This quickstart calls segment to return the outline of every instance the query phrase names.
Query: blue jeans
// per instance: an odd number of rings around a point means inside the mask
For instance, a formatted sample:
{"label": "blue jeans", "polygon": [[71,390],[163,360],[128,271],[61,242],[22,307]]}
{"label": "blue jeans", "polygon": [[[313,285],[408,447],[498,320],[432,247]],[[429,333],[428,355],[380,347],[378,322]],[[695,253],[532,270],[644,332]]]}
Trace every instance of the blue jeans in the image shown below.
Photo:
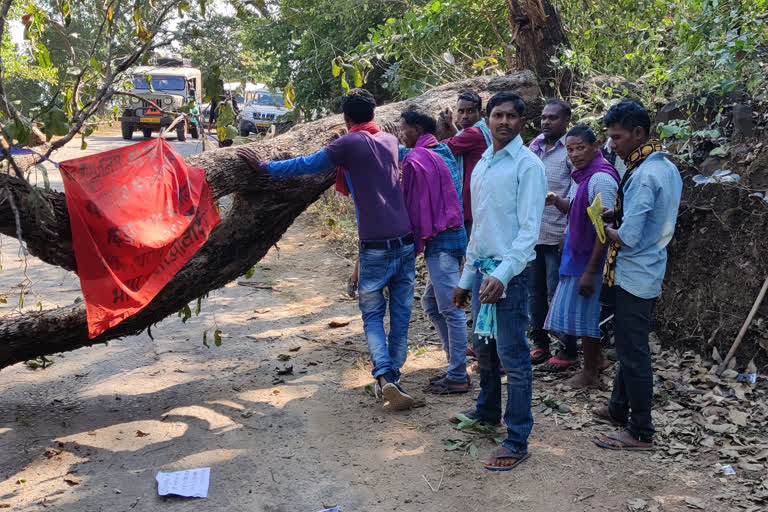
{"label": "blue jeans", "polygon": [[560,255],[558,245],[545,245],[541,244],[535,246],[536,258],[529,267],[529,304],[531,339],[538,348],[549,348],[549,339],[547,333],[543,328],[548,311],[550,301],[554,295],[559,279]]}
{"label": "blue jeans", "polygon": [[[543,328],[548,313],[551,300],[555,293],[559,280],[559,270],[561,259],[558,245],[535,245],[536,258],[528,267],[529,276],[528,283],[529,294],[530,332],[531,339],[536,347],[549,351],[550,340],[547,332]],[[561,341],[561,347],[569,356],[576,357],[578,352],[577,345],[577,337],[573,336],[554,333]]]}
{"label": "blue jeans", "polygon": [[[497,303],[497,340],[479,341],[478,336],[473,336],[474,350],[476,354],[479,368],[481,390],[478,396],[476,411],[478,418],[492,424],[497,424],[502,414],[501,407],[502,394],[500,364],[504,367],[507,377],[507,401],[503,417],[507,428],[507,436],[503,443],[505,447],[518,454],[525,454],[528,449],[528,438],[534,422],[531,410],[532,390],[532,370],[528,344],[525,332],[528,324],[527,289],[528,273],[524,271],[509,282],[503,298]],[[473,320],[476,320],[480,305],[478,298],[482,277],[478,272],[474,285],[472,296],[472,308]]]}
{"label": "blue jeans", "polygon": [[[374,367],[372,373],[375,378],[382,376],[389,382],[393,382],[400,378],[400,368],[404,365],[407,355],[407,337],[414,294],[415,268],[414,246],[412,244],[401,248],[383,249],[359,249],[359,273],[358,284],[359,304],[370,354]],[[387,300],[382,292],[385,287],[389,289],[389,304],[390,326],[388,339],[384,327],[384,318],[387,307]]]}
{"label": "blue jeans", "polygon": [[466,315],[463,309],[456,308],[452,302],[452,294],[459,281],[461,259],[444,252],[440,252],[425,258],[426,265],[429,275],[422,301],[423,308],[440,335],[449,365],[447,373],[447,380],[455,382],[466,382],[467,377],[466,366],[467,337],[466,332]]}

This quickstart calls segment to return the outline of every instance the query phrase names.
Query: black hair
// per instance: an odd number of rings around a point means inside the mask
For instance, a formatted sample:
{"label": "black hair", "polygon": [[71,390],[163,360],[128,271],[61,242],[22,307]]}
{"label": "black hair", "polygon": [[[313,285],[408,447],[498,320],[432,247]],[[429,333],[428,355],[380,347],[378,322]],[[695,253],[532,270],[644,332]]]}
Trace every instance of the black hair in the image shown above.
{"label": "black hair", "polygon": [[640,126],[644,131],[647,137],[650,133],[650,118],[648,113],[639,101],[626,99],[611,107],[606,113],[603,118],[603,123],[607,128],[615,124],[620,124],[626,130],[631,131]]}
{"label": "black hair", "polygon": [[592,129],[588,126],[584,124],[580,124],[573,127],[568,131],[566,137],[582,137],[586,142],[590,144],[594,144],[597,140],[596,136]]}
{"label": "black hair", "polygon": [[551,105],[555,105],[559,107],[565,115],[566,117],[570,118],[572,114],[571,106],[566,102],[562,100],[554,98],[546,100],[545,106]]}
{"label": "black hair", "polygon": [[423,130],[425,134],[434,134],[436,130],[436,119],[433,117],[415,108],[407,108],[402,112],[401,117],[407,124],[420,126]]}
{"label": "black hair", "polygon": [[482,100],[480,96],[476,92],[471,90],[463,91],[459,94],[457,101],[463,100],[474,103],[477,105],[478,110],[482,111]]}
{"label": "black hair", "polygon": [[374,96],[367,90],[360,88],[356,88],[349,91],[346,95],[342,96],[341,102],[343,113],[347,115],[354,123],[358,124],[371,121],[374,116],[374,112],[376,105]]}
{"label": "black hair", "polygon": [[524,115],[525,107],[524,102],[520,96],[512,92],[507,91],[503,91],[497,93],[491,97],[487,104],[487,116],[490,117],[493,109],[497,106],[504,103],[511,102],[514,104],[516,110],[521,117]]}

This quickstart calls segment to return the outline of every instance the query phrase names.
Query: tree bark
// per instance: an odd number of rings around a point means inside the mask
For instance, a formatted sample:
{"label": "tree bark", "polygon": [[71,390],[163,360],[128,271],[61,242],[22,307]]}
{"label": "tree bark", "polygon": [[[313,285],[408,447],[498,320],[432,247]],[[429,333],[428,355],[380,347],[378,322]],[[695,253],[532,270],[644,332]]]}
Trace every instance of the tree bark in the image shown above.
{"label": "tree bark", "polygon": [[541,82],[542,89],[546,95],[550,96],[559,91],[563,97],[569,97],[573,78],[568,70],[559,75],[555,72],[550,59],[557,56],[559,48],[563,46],[568,47],[569,42],[559,15],[551,0],[507,0],[508,8],[508,22],[513,34],[513,41],[516,51],[516,59],[517,69],[529,69],[535,72]]}
{"label": "tree bark", "polygon": [[[222,222],[214,229],[206,243],[152,301],[144,309],[93,339],[88,339],[85,308],[82,303],[51,310],[5,318],[0,324],[0,368],[43,355],[72,350],[124,336],[136,334],[176,312],[192,301],[244,274],[275,245],[294,220],[334,182],[335,173],[288,179],[274,179],[253,173],[230,147],[186,158],[187,165],[204,169],[214,199],[232,195],[232,208],[222,216]],[[21,181],[9,175],[0,174],[0,190],[7,189],[14,196],[22,221],[22,238],[30,252],[46,263],[77,271],[64,193],[37,190],[50,206],[45,232],[35,223],[40,206],[24,199],[30,194]],[[511,89],[519,93],[534,112],[541,109],[540,100],[541,92],[533,73],[526,71],[507,76],[501,81],[480,77],[440,87],[410,101],[436,113],[446,106],[453,106],[460,91],[474,89],[486,98],[498,88]],[[309,154],[318,151],[332,139],[332,132],[343,127],[342,116],[334,115],[309,123],[299,125],[283,135],[253,145],[265,158],[278,159]],[[13,237],[17,234],[13,213],[8,203],[0,198],[0,232]],[[402,102],[379,107],[376,112],[376,120],[380,125],[397,121],[406,103]]]}

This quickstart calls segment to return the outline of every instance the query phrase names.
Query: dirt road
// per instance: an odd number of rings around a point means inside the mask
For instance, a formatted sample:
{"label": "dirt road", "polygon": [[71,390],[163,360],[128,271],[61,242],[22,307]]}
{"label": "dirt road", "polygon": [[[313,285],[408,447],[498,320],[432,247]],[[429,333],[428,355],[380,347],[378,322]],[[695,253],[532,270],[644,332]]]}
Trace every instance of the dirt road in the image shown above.
{"label": "dirt road", "polygon": [[[649,510],[689,510],[689,503],[702,503],[709,510],[727,510],[713,498],[729,485],[712,474],[711,465],[658,455],[606,452],[593,445],[590,439],[607,428],[592,422],[587,408],[606,399],[611,377],[606,374],[604,391],[580,394],[562,392],[557,380],[536,378],[534,404],[536,422],[531,439],[532,458],[510,473],[485,472],[481,462],[495,446],[494,440],[457,430],[446,421],[451,412],[471,407],[477,390],[465,396],[427,397],[427,406],[398,414],[376,403],[367,388],[372,381],[357,303],[344,296],[342,287],[352,262],[336,257],[320,231],[318,219],[310,212],[304,214],[248,280],[242,278],[202,300],[200,314],[185,321],[173,316],[153,327],[154,342],[145,334],[52,357],[54,364],[43,371],[19,365],[0,371],[0,509],[35,511],[48,507],[61,512],[220,511],[311,512],[338,504],[343,512],[532,510],[547,511],[626,510],[629,500],[645,500]],[[404,370],[403,386],[418,395],[430,377],[446,365],[438,347],[424,342],[437,340],[416,302],[409,341],[413,349]],[[30,260],[24,310],[70,303],[80,295],[77,276]],[[158,498],[154,479],[158,471],[211,467],[208,499]],[[5,239],[0,289],[9,298],[0,315],[17,306],[22,262]],[[448,451],[444,440],[472,441],[475,448]],[[539,405],[556,399],[571,410],[560,414]],[[213,331],[222,330],[222,346],[213,346]],[[329,328],[330,320],[350,321],[345,327]],[[202,345],[205,331],[210,348]]]}
{"label": "dirt road", "polygon": [[[621,510],[630,499],[664,497],[664,510],[686,510],[684,496],[710,496],[713,477],[643,455],[603,452],[589,441],[598,429],[589,426],[585,399],[568,400],[572,414],[537,415],[532,440],[533,457],[513,473],[490,473],[479,462],[494,448],[492,441],[476,439],[480,460],[465,452],[445,450],[443,439],[470,439],[445,421],[451,412],[470,406],[475,395],[429,398],[427,407],[396,414],[376,404],[365,388],[371,381],[357,304],[343,297],[341,284],[350,264],[334,257],[314,226],[312,216],[306,213],[260,265],[252,278],[233,283],[202,301],[202,312],[184,323],[177,317],[168,318],[153,329],[154,341],[143,335],[53,357],[54,365],[34,372],[21,364],[0,372],[0,469],[0,502],[16,510],[38,510],[47,505],[64,512],[200,510],[309,512],[338,504],[343,511],[464,511],[503,507],[507,510]],[[212,467],[209,499],[158,498],[154,479],[157,471],[204,467]],[[437,349],[410,355],[403,380],[406,389],[418,391],[445,361]],[[419,309],[414,315],[412,345],[431,335]],[[218,328],[224,333],[222,346],[203,347],[202,336]],[[347,327],[330,329],[330,319],[351,321]],[[536,383],[537,391],[558,394],[553,386]],[[566,426],[584,422],[585,426],[569,431]]]}

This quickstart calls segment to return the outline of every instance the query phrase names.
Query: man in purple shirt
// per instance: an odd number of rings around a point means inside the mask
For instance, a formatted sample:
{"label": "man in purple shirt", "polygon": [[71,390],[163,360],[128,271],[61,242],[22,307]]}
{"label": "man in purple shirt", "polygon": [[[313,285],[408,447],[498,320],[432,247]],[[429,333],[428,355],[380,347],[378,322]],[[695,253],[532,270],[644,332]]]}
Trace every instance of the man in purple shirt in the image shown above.
{"label": "man in purple shirt", "polygon": [[[414,240],[399,178],[397,138],[380,130],[373,122],[375,103],[373,95],[364,89],[354,89],[342,98],[342,108],[349,133],[341,137],[322,150],[312,155],[281,161],[262,162],[255,151],[247,148],[238,149],[238,154],[257,170],[279,178],[318,173],[327,173],[338,167],[344,169],[339,175],[342,187],[350,186],[357,212],[359,240],[359,301],[366,337],[374,367],[372,373],[375,379],[375,395],[388,401],[394,410],[413,408],[414,399],[400,387],[400,370],[407,357],[407,337],[414,294],[415,268]],[[389,289],[390,332],[388,338],[384,329],[384,318],[387,308],[387,300],[383,293],[384,287]]]}

